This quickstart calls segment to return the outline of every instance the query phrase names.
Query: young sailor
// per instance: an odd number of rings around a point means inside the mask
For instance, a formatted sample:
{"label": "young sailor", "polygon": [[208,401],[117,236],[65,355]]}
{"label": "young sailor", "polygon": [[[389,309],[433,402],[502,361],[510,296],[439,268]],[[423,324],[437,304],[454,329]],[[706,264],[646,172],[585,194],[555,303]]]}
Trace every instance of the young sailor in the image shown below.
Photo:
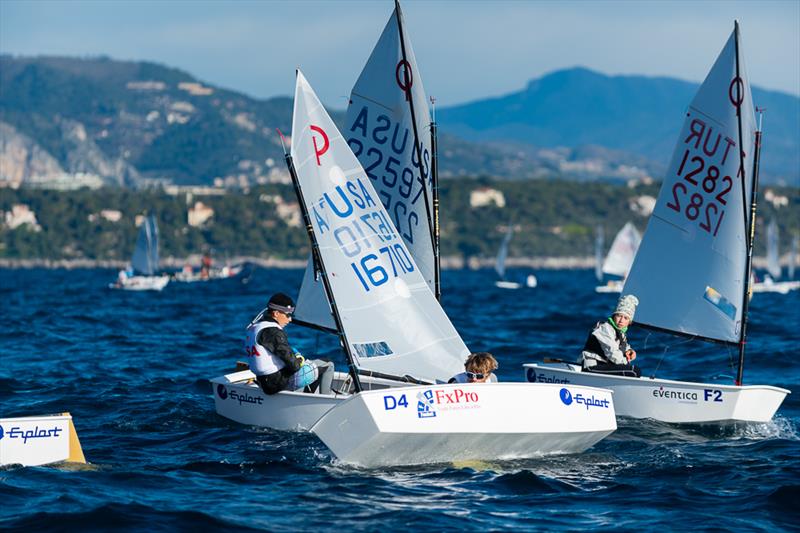
{"label": "young sailor", "polygon": [[245,346],[251,371],[256,375],[257,382],[265,393],[271,395],[284,390],[300,390],[308,386],[310,392],[314,392],[318,389],[321,394],[330,394],[333,375],[333,363],[320,360],[306,361],[303,356],[293,350],[289,344],[287,335],[282,329],[290,323],[294,309],[294,303],[290,297],[282,293],[277,293],[270,298],[266,309],[251,322],[246,331]]}
{"label": "young sailor", "polygon": [[583,371],[609,374],[632,377],[641,377],[641,370],[631,363],[636,357],[636,353],[628,343],[626,336],[627,329],[632,322],[639,301],[634,295],[626,295],[621,297],[612,316],[605,321],[597,323],[588,337],[583,349],[581,359]]}
{"label": "young sailor", "polygon": [[498,368],[498,363],[491,353],[487,352],[478,352],[470,354],[465,362],[465,371],[454,376],[447,383],[474,383],[497,382],[497,378],[493,372]]}

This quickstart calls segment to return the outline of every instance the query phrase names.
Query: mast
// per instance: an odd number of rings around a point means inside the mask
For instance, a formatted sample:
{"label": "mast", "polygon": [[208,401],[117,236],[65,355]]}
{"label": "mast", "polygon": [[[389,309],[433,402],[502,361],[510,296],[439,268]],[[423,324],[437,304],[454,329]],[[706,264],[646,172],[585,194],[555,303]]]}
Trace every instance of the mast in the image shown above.
{"label": "mast", "polygon": [[356,393],[363,390],[353,356],[343,328],[337,305],[336,305],[327,276],[325,266],[319,253],[319,246],[313,231],[313,229],[293,162],[292,157],[290,153],[285,153],[285,159],[300,206],[306,228],[312,247],[312,254],[315,261],[315,265],[319,267],[324,288],[331,307],[341,343],[343,346],[349,365],[349,373],[353,380]]}
{"label": "mast", "polygon": [[432,151],[431,168],[432,187],[433,197],[433,210],[434,248],[434,261],[435,289],[434,294],[437,300],[441,301],[440,270],[440,239],[439,216],[439,186],[438,179],[437,126],[435,116],[435,99],[431,96],[432,111],[431,134],[431,147]]}
{"label": "mast", "polygon": [[[399,0],[395,0],[399,36],[404,67],[403,70],[406,84],[404,89],[410,109],[412,125],[414,137],[414,149],[418,158],[420,173],[420,177],[428,222],[431,241],[434,247],[435,295],[438,301],[440,295],[439,280],[439,263],[438,238],[436,230],[437,225],[434,221],[431,212],[426,177],[423,172],[423,163],[415,112],[411,90],[411,85],[413,81],[412,75],[408,67],[407,55],[402,22],[402,12],[399,4]],[[432,166],[429,170],[429,175],[431,175]]]}
{"label": "mast", "polygon": [[[757,195],[759,164],[760,159],[763,111],[759,110],[759,124],[755,134],[752,175],[751,176],[751,194],[749,227],[746,226],[747,244],[747,252],[745,270],[744,288],[742,298],[742,322],[739,346],[739,355],[736,382],[741,387],[743,380],[743,369],[745,353],[747,320],[749,307],[753,249],[754,241],[757,205]],[[742,173],[742,180],[741,180],[745,221],[747,223],[746,178],[744,171],[744,158],[742,132],[742,120],[741,105],[744,100],[744,84],[741,80],[740,73],[739,39],[740,35],[738,21],[735,21],[735,30],[736,78],[739,82],[736,87],[739,92],[737,115],[739,138],[740,166]]]}

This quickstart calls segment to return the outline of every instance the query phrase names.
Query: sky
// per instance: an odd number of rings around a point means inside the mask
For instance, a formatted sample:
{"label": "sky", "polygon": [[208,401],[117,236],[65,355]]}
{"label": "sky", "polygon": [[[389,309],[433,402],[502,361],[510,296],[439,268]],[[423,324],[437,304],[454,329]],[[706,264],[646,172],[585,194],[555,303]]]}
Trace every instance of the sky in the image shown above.
{"label": "sky", "polygon": [[[673,77],[696,82],[702,81],[731,32],[735,18],[741,23],[745,61],[752,85],[800,96],[800,0],[756,1],[634,1],[529,1],[403,0],[402,7],[427,94],[437,97],[437,105],[448,106],[522,90],[529,81],[559,69],[581,66],[609,75],[630,74]],[[178,1],[120,0],[0,0],[0,53],[18,55],[108,56],[114,59],[152,61],[185,70],[202,81],[260,98],[294,94],[294,69],[300,67],[326,105],[344,109],[348,95],[393,9],[392,0],[291,1],[277,0]]]}

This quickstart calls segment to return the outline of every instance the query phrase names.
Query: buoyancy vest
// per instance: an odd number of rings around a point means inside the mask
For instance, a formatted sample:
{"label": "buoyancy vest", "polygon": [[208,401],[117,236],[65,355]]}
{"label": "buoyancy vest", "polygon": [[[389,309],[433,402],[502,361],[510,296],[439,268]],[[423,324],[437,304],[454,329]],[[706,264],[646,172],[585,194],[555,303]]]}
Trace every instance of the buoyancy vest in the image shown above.
{"label": "buoyancy vest", "polygon": [[[606,322],[598,322],[590,333],[582,350],[597,355],[598,361],[611,362],[605,354],[601,343],[593,333]],[[612,326],[615,333],[615,337],[620,349],[624,353],[628,348],[628,343],[625,333],[617,328]]]}
{"label": "buoyancy vest", "polygon": [[265,347],[258,343],[258,337],[262,330],[273,327],[280,328],[277,323],[270,321],[262,321],[251,324],[247,329],[244,346],[247,355],[250,368],[255,375],[260,376],[273,374],[281,370],[286,365],[281,359],[269,352]]}

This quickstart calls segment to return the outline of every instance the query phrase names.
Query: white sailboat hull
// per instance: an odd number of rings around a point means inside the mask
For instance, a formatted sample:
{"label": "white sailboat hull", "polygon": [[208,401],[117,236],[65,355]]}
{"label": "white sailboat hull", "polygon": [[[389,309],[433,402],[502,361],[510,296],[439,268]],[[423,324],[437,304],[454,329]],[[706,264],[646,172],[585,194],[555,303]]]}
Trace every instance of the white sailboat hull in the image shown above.
{"label": "white sailboat hull", "polygon": [[529,382],[570,384],[607,388],[614,391],[614,402],[617,415],[634,418],[647,418],[670,423],[722,424],[736,422],[769,422],[790,390],[771,386],[761,385],[737,386],[658,379],[614,376],[582,372],[579,365],[563,364],[543,364],[529,363],[524,365],[526,378]]}
{"label": "white sailboat hull", "polygon": [[[255,376],[249,369],[211,379],[216,412],[220,415],[239,423],[281,430],[298,431],[307,431],[326,413],[332,408],[350,397],[350,393],[332,394],[325,395],[292,391],[282,391],[273,395],[266,395],[254,380]],[[372,389],[382,389],[402,386],[406,384],[383,379],[361,376],[362,386]],[[351,387],[348,373],[334,372],[333,389],[338,390],[347,389]]]}
{"label": "white sailboat hull", "polygon": [[600,285],[595,287],[595,292],[600,293],[621,293],[621,292],[625,283],[621,280],[613,280],[604,285]]}
{"label": "white sailboat hull", "polygon": [[520,283],[505,281],[499,281],[499,280],[495,282],[495,286],[499,288],[506,289],[517,289],[521,288],[521,284]]}
{"label": "white sailboat hull", "polygon": [[54,415],[18,418],[6,418],[0,419],[0,466],[10,465],[37,466],[62,462],[77,462],[86,463],[71,417],[68,413]]}
{"label": "white sailboat hull", "polygon": [[791,291],[800,289],[800,281],[790,281],[776,282],[760,282],[753,284],[752,289],[753,293],[772,293],[787,294]]}
{"label": "white sailboat hull", "polygon": [[136,291],[142,291],[149,290],[160,291],[169,283],[169,276],[163,275],[165,276],[134,276],[120,279],[115,283],[109,285],[109,288]]}
{"label": "white sailboat hull", "polygon": [[382,391],[372,391],[356,394],[329,411],[311,428],[342,462],[365,467],[376,467],[475,460],[505,460],[536,457],[545,455],[582,452],[613,432],[617,428],[611,391],[584,387],[516,383],[477,383],[405,387]]}
{"label": "white sailboat hull", "polygon": [[177,282],[189,283],[221,280],[233,278],[241,274],[244,269],[245,265],[241,264],[226,266],[218,269],[216,268],[210,270],[207,276],[202,276],[200,271],[184,272],[179,272],[174,275],[173,279]]}

